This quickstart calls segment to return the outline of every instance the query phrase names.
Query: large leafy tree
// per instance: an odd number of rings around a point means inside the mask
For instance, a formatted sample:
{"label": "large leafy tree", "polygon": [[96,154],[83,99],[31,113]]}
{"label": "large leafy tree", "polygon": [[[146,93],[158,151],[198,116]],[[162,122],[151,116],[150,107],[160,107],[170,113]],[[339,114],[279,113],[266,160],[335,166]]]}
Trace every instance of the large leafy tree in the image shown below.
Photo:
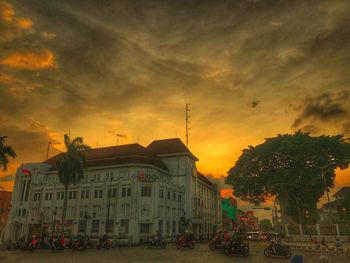
{"label": "large leafy tree", "polygon": [[82,151],[92,149],[83,143],[83,138],[77,137],[71,140],[67,134],[64,134],[64,140],[66,151],[57,159],[56,165],[58,172],[58,176],[60,183],[64,185],[64,200],[62,212],[62,226],[64,226],[65,221],[66,217],[66,213],[68,200],[68,191],[69,185],[78,183],[83,176],[83,169],[86,165],[86,161]]}
{"label": "large leafy tree", "polygon": [[244,150],[234,166],[228,171],[227,183],[232,184],[236,195],[244,200],[257,204],[265,201],[267,196],[275,196],[280,202],[285,204],[285,211],[295,221],[299,223],[305,223],[312,218],[315,222],[317,219],[317,211],[316,204],[325,192],[334,186],[335,172],[337,168],[344,169],[348,167],[350,160],[350,141],[342,136],[344,135],[311,137],[309,133],[303,133],[299,131],[294,134],[279,135],[276,137],[266,139],[264,143]]}
{"label": "large leafy tree", "polygon": [[261,220],[259,226],[260,224],[260,229],[265,232],[269,232],[273,230],[273,226],[270,220],[266,219],[262,219],[264,220]]}
{"label": "large leafy tree", "polygon": [[0,136],[0,169],[1,167],[3,171],[6,171],[8,166],[9,161],[9,157],[14,158],[16,157],[16,153],[12,147],[8,145],[6,145],[6,142],[7,136]]}

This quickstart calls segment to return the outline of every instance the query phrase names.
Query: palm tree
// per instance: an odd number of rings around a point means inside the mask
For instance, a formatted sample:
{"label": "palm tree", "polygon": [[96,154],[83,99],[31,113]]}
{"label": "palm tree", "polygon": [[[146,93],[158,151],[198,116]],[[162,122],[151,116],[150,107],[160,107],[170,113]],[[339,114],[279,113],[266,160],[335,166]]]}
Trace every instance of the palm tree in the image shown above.
{"label": "palm tree", "polygon": [[82,155],[82,151],[92,149],[83,143],[83,137],[76,137],[72,141],[66,133],[64,136],[64,141],[66,149],[66,152],[61,155],[56,162],[56,166],[58,170],[58,176],[60,183],[64,185],[64,200],[61,219],[62,223],[62,232],[64,229],[64,225],[66,217],[67,204],[68,200],[68,189],[69,185],[78,183],[82,179],[83,175],[83,168],[85,167],[86,163],[85,157]]}
{"label": "palm tree", "polygon": [[6,145],[5,143],[7,136],[0,136],[0,169],[2,166],[2,170],[6,172],[9,161],[9,157],[15,158],[17,156],[16,153],[11,146]]}

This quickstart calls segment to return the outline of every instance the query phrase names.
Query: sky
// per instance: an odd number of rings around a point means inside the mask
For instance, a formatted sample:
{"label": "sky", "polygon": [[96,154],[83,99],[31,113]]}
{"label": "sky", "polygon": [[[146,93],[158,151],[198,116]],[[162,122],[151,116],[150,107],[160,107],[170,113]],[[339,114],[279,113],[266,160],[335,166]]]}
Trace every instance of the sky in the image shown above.
{"label": "sky", "polygon": [[[342,133],[350,137],[350,26],[350,4],[349,0],[287,1],[253,0],[219,1],[190,0],[186,1],[114,1],[108,0],[98,1],[0,0],[0,134],[9,136],[7,142],[15,148],[18,154],[7,172],[1,174],[3,186],[11,190],[14,170],[22,163],[45,160],[48,141],[52,142],[50,155],[58,153],[62,148],[62,135],[69,132],[73,136],[82,136],[91,147],[117,145],[117,134],[125,135],[118,139],[119,144],[138,142],[146,147],[152,140],[179,137],[185,142],[185,106],[188,102],[191,108],[189,149],[199,158],[198,169],[204,173],[222,177],[232,167],[244,148],[262,143],[265,138],[301,130],[316,135]],[[336,189],[344,185],[350,185],[350,169],[337,173]]]}

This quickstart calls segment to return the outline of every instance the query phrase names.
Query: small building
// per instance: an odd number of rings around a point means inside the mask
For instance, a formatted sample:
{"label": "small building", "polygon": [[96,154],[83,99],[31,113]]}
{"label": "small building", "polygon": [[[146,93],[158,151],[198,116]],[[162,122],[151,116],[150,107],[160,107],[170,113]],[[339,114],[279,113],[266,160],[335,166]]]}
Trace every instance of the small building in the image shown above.
{"label": "small building", "polygon": [[5,234],[5,229],[8,218],[10,207],[10,203],[12,192],[7,191],[3,190],[0,189],[0,242],[1,244],[4,240]]}
{"label": "small building", "polygon": [[[139,243],[159,231],[164,235],[173,237],[186,229],[194,231],[197,235],[209,236],[221,222],[220,205],[220,192],[216,185],[203,175],[197,171],[196,164],[198,160],[179,138],[174,139],[156,140],[146,147],[136,144],[132,144],[92,149],[82,152],[87,162],[87,166],[84,170],[83,178],[78,184],[69,186],[67,214],[64,226],[66,235],[87,235],[91,237],[99,237],[105,233],[126,243]],[[33,163],[25,164],[18,168],[11,203],[12,207],[7,227],[5,239],[10,240],[16,240],[22,237],[27,238],[30,234],[35,233],[39,236],[50,236],[60,231],[64,191],[63,185],[59,183],[55,163],[61,157],[61,153],[41,163]]]}

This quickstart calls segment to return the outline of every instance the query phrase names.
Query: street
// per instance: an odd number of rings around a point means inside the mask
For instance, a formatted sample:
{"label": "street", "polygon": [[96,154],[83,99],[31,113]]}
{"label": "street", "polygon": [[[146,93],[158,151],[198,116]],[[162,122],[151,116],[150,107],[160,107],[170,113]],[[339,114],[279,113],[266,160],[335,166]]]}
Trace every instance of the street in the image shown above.
{"label": "street", "polygon": [[[109,262],[126,262],[130,263],[137,262],[220,262],[224,263],[233,262],[269,263],[274,262],[290,262],[290,260],[279,258],[266,258],[263,254],[263,250],[267,243],[262,243],[250,242],[251,255],[247,258],[243,258],[238,256],[226,257],[222,251],[210,251],[207,243],[198,243],[194,250],[177,250],[174,244],[169,244],[166,249],[150,249],[145,246],[125,247],[120,247],[107,250],[103,250],[99,251],[95,249],[89,249],[85,251],[75,251],[67,250],[63,252],[36,251],[34,252],[10,251],[0,250],[0,263],[25,262],[31,263],[52,262],[63,262],[67,263],[82,262],[86,263]],[[304,263],[316,263],[320,255],[325,255],[329,257],[331,263],[335,263],[350,262],[350,258],[346,257],[345,253],[325,252],[293,251],[293,255],[303,255]]]}

